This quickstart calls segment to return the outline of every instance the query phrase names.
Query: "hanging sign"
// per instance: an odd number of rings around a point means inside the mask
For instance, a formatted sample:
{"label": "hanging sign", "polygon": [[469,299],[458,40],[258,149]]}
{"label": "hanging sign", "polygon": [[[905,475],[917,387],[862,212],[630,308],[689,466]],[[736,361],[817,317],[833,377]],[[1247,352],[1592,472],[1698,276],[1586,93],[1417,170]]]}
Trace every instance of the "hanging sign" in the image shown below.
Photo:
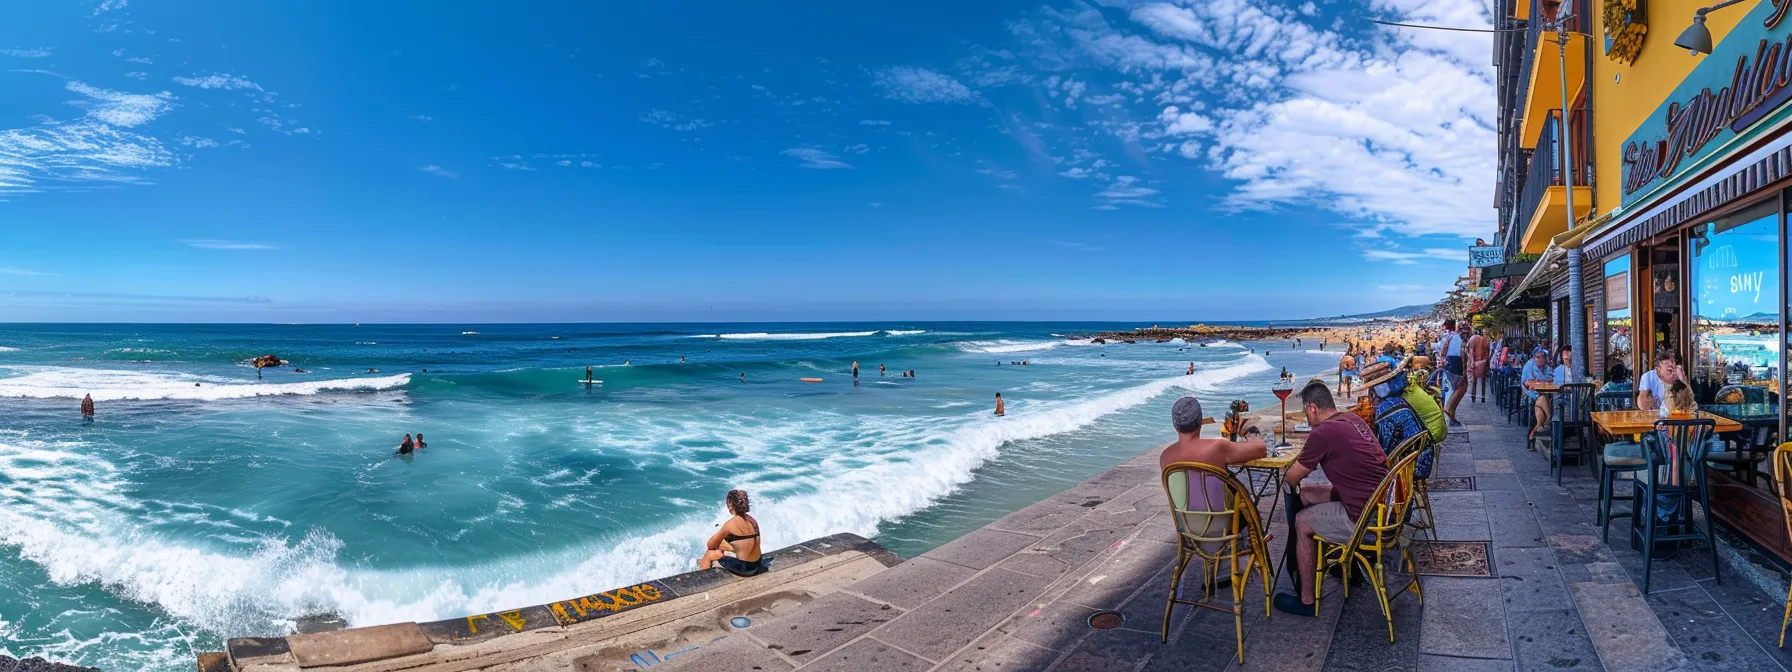
{"label": "hanging sign", "polygon": [[1682,177],[1686,169],[1702,162],[1720,147],[1770,116],[1780,118],[1782,105],[1792,98],[1792,39],[1783,20],[1791,1],[1759,2],[1669,95],[1668,99],[1627,138],[1622,148],[1622,201],[1625,206],[1657,185]]}
{"label": "hanging sign", "polygon": [[1470,257],[1469,267],[1474,268],[1482,268],[1505,263],[1504,248],[1492,246],[1469,247]]}

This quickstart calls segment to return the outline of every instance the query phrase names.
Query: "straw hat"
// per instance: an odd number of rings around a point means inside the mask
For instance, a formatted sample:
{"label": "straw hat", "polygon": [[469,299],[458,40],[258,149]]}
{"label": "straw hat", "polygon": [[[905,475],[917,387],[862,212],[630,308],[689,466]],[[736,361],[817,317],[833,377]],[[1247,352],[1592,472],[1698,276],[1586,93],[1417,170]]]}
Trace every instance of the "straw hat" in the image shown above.
{"label": "straw hat", "polygon": [[1398,366],[1390,365],[1384,362],[1376,362],[1365,369],[1361,375],[1363,381],[1360,386],[1367,388],[1384,383],[1392,379],[1404,369],[1404,363]]}
{"label": "straw hat", "polygon": [[1429,368],[1431,365],[1431,358],[1427,356],[1417,355],[1408,359],[1408,366],[1412,368]]}

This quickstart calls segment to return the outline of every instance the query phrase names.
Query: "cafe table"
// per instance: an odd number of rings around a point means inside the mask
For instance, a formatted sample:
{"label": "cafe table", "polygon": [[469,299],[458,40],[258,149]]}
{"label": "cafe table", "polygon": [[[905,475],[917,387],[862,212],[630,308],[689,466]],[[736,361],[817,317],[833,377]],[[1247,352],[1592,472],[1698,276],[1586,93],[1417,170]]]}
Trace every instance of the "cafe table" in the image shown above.
{"label": "cafe table", "polygon": [[[1618,410],[1616,411],[1597,411],[1590,414],[1595,424],[1605,434],[1616,436],[1640,434],[1653,431],[1656,421],[1663,419],[1656,410]],[[1719,433],[1739,431],[1744,427],[1736,420],[1701,409],[1693,417],[1700,419],[1710,419],[1716,422],[1715,431]]]}
{"label": "cafe table", "polygon": [[[1262,458],[1234,466],[1235,472],[1252,492],[1253,498],[1260,502],[1265,496],[1270,497],[1271,506],[1262,518],[1265,527],[1272,521],[1284,493],[1285,475],[1287,470],[1298,458],[1307,439],[1308,431],[1296,431],[1291,427],[1286,438],[1290,445],[1277,449],[1273,447],[1270,454]],[[1287,517],[1287,541],[1282,562],[1270,568],[1272,577],[1279,577],[1282,570],[1294,561],[1294,517],[1292,510]],[[1300,577],[1293,577],[1297,586]]]}

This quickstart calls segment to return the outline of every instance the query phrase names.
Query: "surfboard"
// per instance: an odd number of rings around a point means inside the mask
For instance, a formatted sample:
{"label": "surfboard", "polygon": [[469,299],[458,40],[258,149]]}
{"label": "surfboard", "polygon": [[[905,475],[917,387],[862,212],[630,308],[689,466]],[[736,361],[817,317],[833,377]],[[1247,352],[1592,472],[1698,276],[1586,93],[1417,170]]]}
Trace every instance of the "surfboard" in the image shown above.
{"label": "surfboard", "polygon": [[578,382],[586,385],[601,384],[604,382],[601,380],[593,380],[579,379]]}
{"label": "surfboard", "polygon": [[803,382],[810,383],[818,383],[823,382],[823,378],[817,378],[805,377],[799,379]]}

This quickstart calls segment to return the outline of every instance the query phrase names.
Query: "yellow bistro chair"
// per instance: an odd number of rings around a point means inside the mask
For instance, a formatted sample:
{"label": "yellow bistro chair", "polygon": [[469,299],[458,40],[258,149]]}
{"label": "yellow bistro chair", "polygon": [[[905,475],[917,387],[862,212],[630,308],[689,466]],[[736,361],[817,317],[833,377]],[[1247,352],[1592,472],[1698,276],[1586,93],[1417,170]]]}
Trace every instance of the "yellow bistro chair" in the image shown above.
{"label": "yellow bistro chair", "polygon": [[[1315,575],[1314,606],[1317,613],[1325,574],[1333,566],[1341,567],[1343,575],[1343,594],[1348,597],[1351,567],[1358,564],[1368,576],[1388,623],[1390,643],[1396,639],[1389,600],[1410,589],[1423,606],[1422,588],[1411,555],[1402,551],[1404,529],[1415,489],[1413,483],[1418,451],[1411,450],[1390,469],[1369,500],[1348,540],[1328,539],[1314,533],[1317,559]],[[1384,562],[1390,553],[1399,553],[1412,581],[1398,591],[1389,594]]]}
{"label": "yellow bistro chair", "polygon": [[[1415,474],[1412,485],[1413,489],[1411,511],[1407,524],[1415,529],[1428,534],[1432,539],[1436,539],[1435,525],[1428,493],[1428,478],[1418,479]],[[1428,431],[1408,438],[1387,455],[1387,462],[1390,468],[1409,455],[1417,455],[1425,450],[1432,443]],[[1440,456],[1439,446],[1430,446],[1433,453],[1432,471],[1434,476],[1440,464]]]}
{"label": "yellow bistro chair", "polygon": [[[1264,531],[1253,498],[1247,488],[1223,468],[1196,462],[1176,462],[1163,469],[1162,480],[1178,536],[1178,551],[1164,617],[1162,639],[1166,641],[1174,606],[1183,604],[1230,612],[1234,615],[1239,663],[1243,663],[1243,604],[1246,585],[1254,569],[1260,574],[1263,587],[1265,615],[1269,616],[1273,582],[1270,577],[1270,556]],[[1199,601],[1181,599],[1179,592],[1181,578],[1189,562],[1197,557],[1203,560],[1203,598]],[[1229,607],[1212,603],[1215,581],[1224,564],[1231,579],[1232,602]]]}
{"label": "yellow bistro chair", "polygon": [[[1786,521],[1788,537],[1792,539],[1792,482],[1787,481],[1792,475],[1792,442],[1780,444],[1773,454],[1773,483],[1782,508],[1782,516]],[[1778,645],[1783,648],[1788,621],[1792,621],[1792,585],[1789,585],[1787,608],[1782,619],[1782,630]]]}

